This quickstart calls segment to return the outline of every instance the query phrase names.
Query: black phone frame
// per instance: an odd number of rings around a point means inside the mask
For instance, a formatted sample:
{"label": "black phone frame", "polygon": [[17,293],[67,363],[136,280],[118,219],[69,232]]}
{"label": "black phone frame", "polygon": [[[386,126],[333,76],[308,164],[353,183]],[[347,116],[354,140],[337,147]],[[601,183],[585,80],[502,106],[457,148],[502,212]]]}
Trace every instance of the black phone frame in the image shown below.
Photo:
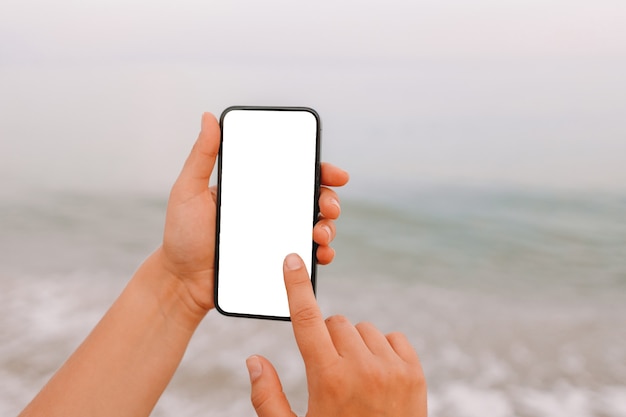
{"label": "black phone frame", "polygon": [[[313,228],[319,219],[319,200],[321,180],[321,164],[320,160],[321,148],[321,136],[322,130],[321,119],[318,113],[313,108],[302,106],[261,106],[235,105],[227,108],[222,112],[219,119],[220,133],[220,147],[218,155],[217,168],[217,187],[216,210],[215,244],[214,261],[214,304],[216,309],[220,314],[231,317],[237,317],[261,319],[284,321],[291,321],[290,316],[275,316],[228,312],[222,309],[219,305],[219,251],[220,229],[221,197],[222,159],[222,144],[224,137],[224,119],[228,112],[235,110],[256,111],[303,111],[311,113],[315,117],[317,125],[316,133],[315,160],[314,201],[314,210],[312,222]],[[316,256],[318,245],[313,239],[310,277],[314,293],[317,294],[317,260]]]}

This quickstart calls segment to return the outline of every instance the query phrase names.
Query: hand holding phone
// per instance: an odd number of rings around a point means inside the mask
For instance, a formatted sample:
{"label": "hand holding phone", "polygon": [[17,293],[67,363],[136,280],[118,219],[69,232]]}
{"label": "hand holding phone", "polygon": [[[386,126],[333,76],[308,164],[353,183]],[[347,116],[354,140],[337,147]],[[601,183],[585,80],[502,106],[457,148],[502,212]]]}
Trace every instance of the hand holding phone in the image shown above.
{"label": "hand holding phone", "polygon": [[[179,364],[191,337],[202,319],[214,305],[213,291],[216,212],[216,188],[207,186],[219,149],[220,130],[216,119],[206,112],[202,119],[202,129],[171,192],[168,202],[163,243],[138,269],[120,296],[79,348],[46,385],[20,415],[38,416],[57,415],[91,415],[96,408],[101,416],[126,412],[135,415],[149,415]],[[321,175],[323,184],[331,186],[343,186],[349,180],[345,172],[330,165],[323,165]],[[321,214],[330,225],[339,214],[330,202],[335,196],[332,190],[323,188],[320,197]],[[329,263],[333,257],[318,251],[317,256],[322,263]],[[331,239],[315,237],[321,248],[327,248]],[[269,190],[269,196],[283,190]]]}
{"label": "hand holding phone", "polygon": [[[216,236],[217,186],[209,186],[209,179],[214,168],[220,145],[220,130],[218,121],[211,113],[203,113],[200,133],[176,181],[171,190],[167,208],[163,244],[159,250],[163,265],[176,280],[184,284],[183,299],[192,313],[192,322],[199,322],[207,312],[215,307],[214,293]],[[335,233],[334,220],[338,218],[340,211],[337,194],[331,187],[339,187],[345,185],[349,179],[348,173],[337,167],[325,162],[321,164],[321,186],[319,196],[320,218],[313,229],[314,240],[318,245],[316,253],[318,263],[327,264],[332,261],[335,252],[329,245]],[[267,200],[274,201],[276,196],[288,192],[274,185],[270,179],[266,179],[264,185]],[[331,231],[331,237],[323,230],[325,227]]]}

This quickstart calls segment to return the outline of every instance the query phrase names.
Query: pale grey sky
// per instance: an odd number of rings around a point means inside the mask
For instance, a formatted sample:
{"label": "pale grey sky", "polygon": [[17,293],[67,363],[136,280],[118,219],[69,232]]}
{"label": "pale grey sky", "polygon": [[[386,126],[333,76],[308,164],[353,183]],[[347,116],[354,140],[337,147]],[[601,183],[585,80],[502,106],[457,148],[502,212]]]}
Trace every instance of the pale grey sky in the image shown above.
{"label": "pale grey sky", "polygon": [[354,171],[353,182],[364,185],[376,179],[413,182],[531,186],[590,189],[626,190],[626,2],[619,0],[577,1],[500,0],[386,1],[173,1],[5,0],[0,4],[0,175],[13,187],[37,184],[49,187],[71,187],[167,189],[196,133],[199,114],[206,109],[217,113],[231,104],[311,105],[321,113],[324,124],[324,155]]}
{"label": "pale grey sky", "polygon": [[534,57],[623,58],[626,47],[626,6],[622,0],[508,0],[354,1],[320,0],[313,2],[282,0],[253,1],[245,0],[225,1],[69,0],[48,1],[4,0],[0,10],[0,49],[4,61],[36,59],[50,61],[82,60],[86,59],[124,61],[133,59],[184,60],[211,62],[229,57],[246,61],[254,57],[263,60],[275,59],[330,60],[388,60],[392,62],[416,63],[425,58],[465,59],[498,57],[516,59]]}

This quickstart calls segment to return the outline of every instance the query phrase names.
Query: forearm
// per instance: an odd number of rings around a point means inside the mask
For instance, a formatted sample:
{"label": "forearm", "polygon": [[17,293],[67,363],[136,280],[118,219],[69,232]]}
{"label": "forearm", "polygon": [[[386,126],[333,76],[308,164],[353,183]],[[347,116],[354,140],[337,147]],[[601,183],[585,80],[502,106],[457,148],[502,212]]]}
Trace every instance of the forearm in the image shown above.
{"label": "forearm", "polygon": [[148,416],[170,380],[182,358],[188,343],[202,316],[197,310],[190,309],[188,290],[180,281],[169,275],[161,265],[158,250],[147,259],[135,274],[120,296],[87,338],[23,412],[21,416],[126,416]]}

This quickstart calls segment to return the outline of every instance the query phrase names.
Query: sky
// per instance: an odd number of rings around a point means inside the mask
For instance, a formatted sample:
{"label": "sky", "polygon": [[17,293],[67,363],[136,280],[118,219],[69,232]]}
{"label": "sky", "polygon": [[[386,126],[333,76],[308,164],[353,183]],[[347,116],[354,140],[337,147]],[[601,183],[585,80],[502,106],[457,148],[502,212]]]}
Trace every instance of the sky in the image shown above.
{"label": "sky", "polygon": [[463,1],[459,0],[427,1],[340,1],[324,0],[313,2],[281,1],[271,0],[262,2],[242,1],[118,1],[40,1],[6,0],[2,2],[0,51],[7,61],[20,60],[40,62],[105,61],[125,62],[132,59],[169,62],[173,60],[213,62],[229,59],[247,61],[255,59],[261,60],[344,61],[384,61],[388,64],[417,63],[422,59],[505,58],[519,59],[524,57],[624,58],[626,6],[619,0],[580,1],[496,0]]}
{"label": "sky", "polygon": [[626,3],[617,0],[581,1],[489,0],[467,1],[227,1],[3,1],[0,7],[0,172],[7,188],[121,188],[161,191],[169,186],[197,132],[200,113],[206,110],[217,113],[232,104],[309,105],[321,112],[324,128],[323,155],[353,172],[353,182],[363,187],[373,182],[409,182],[609,190],[626,190],[626,77]]}

